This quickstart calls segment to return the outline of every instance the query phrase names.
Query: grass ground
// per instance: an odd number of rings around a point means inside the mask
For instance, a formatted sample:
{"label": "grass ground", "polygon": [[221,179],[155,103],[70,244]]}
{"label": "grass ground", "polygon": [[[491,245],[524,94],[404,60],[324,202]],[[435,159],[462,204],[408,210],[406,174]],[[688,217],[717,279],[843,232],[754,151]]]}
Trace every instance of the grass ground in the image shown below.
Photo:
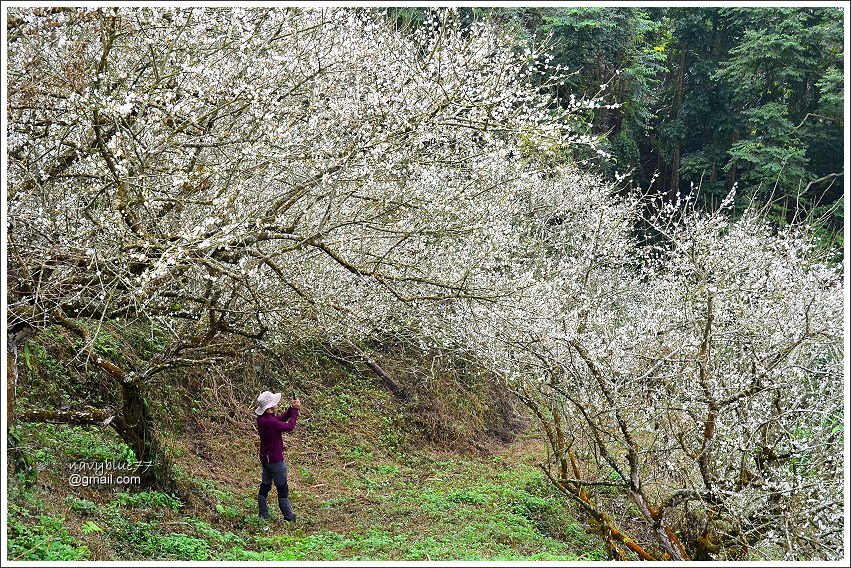
{"label": "grass ground", "polygon": [[[250,446],[232,441],[229,448],[215,446],[229,443],[221,434],[189,440],[171,440],[179,470],[203,498],[191,504],[159,492],[130,492],[113,487],[69,487],[67,466],[73,460],[110,460],[130,451],[107,432],[93,428],[25,424],[18,429],[22,446],[28,450],[33,467],[42,470],[28,489],[25,476],[10,477],[8,525],[9,558],[20,560],[142,560],[577,560],[605,558],[598,540],[586,534],[534,465],[544,449],[531,433],[488,454],[437,453],[428,449],[388,455],[361,443],[327,455],[309,448],[293,449],[289,456],[291,499],[300,519],[291,525],[283,522],[273,508],[275,491],[269,496],[273,519],[268,525],[256,519],[256,486],[259,469]],[[224,457],[208,461],[198,457],[199,452]]]}
{"label": "grass ground", "polygon": [[[246,363],[232,383],[213,373],[163,374],[146,386],[160,437],[173,463],[185,499],[127,486],[71,487],[69,466],[76,462],[135,461],[133,453],[110,428],[20,423],[8,433],[14,445],[9,458],[18,473],[8,473],[8,558],[20,560],[528,560],[604,559],[601,543],[575,522],[575,510],[558,496],[535,465],[546,451],[527,418],[488,376],[452,360],[431,358],[432,364],[422,367],[423,353],[404,353],[384,344],[382,366],[407,388],[408,396],[396,398],[360,367],[325,355],[319,347],[291,352],[280,368]],[[273,488],[269,502],[273,520],[267,526],[257,518],[256,497],[260,474],[251,402],[262,389],[290,392],[294,388],[304,403],[296,431],[287,435],[290,497],[299,519],[294,525],[281,522]],[[52,328],[25,346],[27,355],[19,376],[20,392],[37,394],[40,405],[73,406],[95,397],[92,390],[111,388],[66,362],[74,360],[73,339]],[[137,341],[133,329],[100,334],[115,339],[103,356],[150,357],[147,334]]]}

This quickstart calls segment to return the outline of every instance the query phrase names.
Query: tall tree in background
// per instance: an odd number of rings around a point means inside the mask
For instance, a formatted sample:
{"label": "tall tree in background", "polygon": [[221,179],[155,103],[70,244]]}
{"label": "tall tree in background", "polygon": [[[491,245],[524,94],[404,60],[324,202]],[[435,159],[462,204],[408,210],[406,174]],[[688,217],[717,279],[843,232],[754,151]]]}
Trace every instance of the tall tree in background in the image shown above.
{"label": "tall tree in background", "polygon": [[539,39],[552,34],[554,61],[573,72],[558,100],[567,101],[571,93],[597,93],[604,84],[607,100],[620,106],[587,116],[594,133],[604,135],[613,160],[603,166],[609,174],[628,173],[633,184],[648,187],[651,182],[670,199],[699,187],[698,202],[710,210],[716,208],[735,184],[738,188],[737,208],[741,210],[752,201],[767,208],[774,223],[785,224],[810,214],[834,234],[842,228],[843,125],[842,120],[842,12],[831,8],[757,8],[735,9],[701,8],[639,9],[634,8],[521,8],[511,14],[516,28]]}
{"label": "tall tree in background", "polygon": [[667,11],[661,16],[671,30],[672,42],[667,66],[669,74],[660,98],[666,110],[656,128],[662,154],[670,154],[670,171],[661,168],[663,188],[671,194],[700,186],[700,199],[711,209],[717,206],[736,183],[739,187],[738,209],[751,202],[767,208],[772,221],[783,224],[805,215],[830,213],[820,222],[835,231],[842,227],[842,206],[832,207],[843,195],[838,179],[842,174],[842,40],[841,11],[825,8],[801,9],[752,8],[748,9],[676,8]]}
{"label": "tall tree in background", "polygon": [[733,142],[727,152],[729,159],[726,168],[739,170],[736,178],[757,201],[772,204],[775,218],[790,221],[797,215],[823,203],[825,190],[832,184],[832,202],[841,196],[841,184],[833,184],[833,178],[842,173],[841,114],[837,114],[830,101],[841,95],[837,74],[842,65],[842,41],[841,12],[829,9],[733,9],[722,11],[721,15],[738,36],[726,59],[720,62],[713,78],[728,89],[732,96],[730,107],[739,119],[733,130]]}

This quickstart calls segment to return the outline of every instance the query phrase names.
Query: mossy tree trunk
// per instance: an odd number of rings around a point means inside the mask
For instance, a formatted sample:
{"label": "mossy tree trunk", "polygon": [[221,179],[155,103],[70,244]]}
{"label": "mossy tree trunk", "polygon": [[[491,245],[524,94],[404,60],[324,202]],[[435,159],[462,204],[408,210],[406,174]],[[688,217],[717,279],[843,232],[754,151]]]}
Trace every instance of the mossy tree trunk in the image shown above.
{"label": "mossy tree trunk", "polygon": [[[138,473],[142,487],[178,493],[178,488],[173,476],[174,472],[173,464],[165,452],[157,433],[154,419],[143,391],[144,377],[132,372],[127,372],[119,366],[95,353],[90,347],[84,347],[84,351],[92,363],[111,378],[120,389],[120,406],[116,410],[87,408],[82,410],[37,409],[19,413],[19,420],[34,422],[54,422],[74,424],[94,424],[104,426],[109,425],[117,432],[125,443],[132,448],[140,465]],[[84,346],[92,345],[88,333],[84,327],[58,311],[53,316],[54,321],[79,336],[83,341]],[[13,362],[10,358],[10,367]]]}
{"label": "mossy tree trunk", "polygon": [[139,472],[143,486],[160,489],[174,493],[178,491],[173,475],[172,463],[165,453],[159,438],[156,433],[155,424],[147,401],[138,383],[124,380],[121,385],[122,391],[122,407],[112,424],[122,438],[134,451],[138,460],[141,464]]}

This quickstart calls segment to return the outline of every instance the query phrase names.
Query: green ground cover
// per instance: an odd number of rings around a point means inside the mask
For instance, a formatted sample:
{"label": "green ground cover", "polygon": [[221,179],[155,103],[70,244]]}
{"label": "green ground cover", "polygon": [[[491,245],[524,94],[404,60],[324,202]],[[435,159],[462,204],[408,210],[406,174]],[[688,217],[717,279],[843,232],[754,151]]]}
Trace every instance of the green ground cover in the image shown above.
{"label": "green ground cover", "polygon": [[8,534],[10,559],[26,560],[133,559],[192,560],[588,560],[605,558],[599,540],[586,534],[565,502],[553,491],[533,463],[542,448],[535,439],[522,439],[486,455],[421,452],[387,456],[360,448],[338,455],[335,460],[312,463],[303,456],[291,459],[291,499],[300,519],[294,524],[283,523],[271,497],[272,521],[267,524],[256,519],[253,479],[237,486],[183,472],[207,502],[205,506],[190,505],[170,495],[154,491],[140,492],[68,487],[66,464],[74,460],[128,455],[126,446],[95,428],[35,425],[19,427],[17,433],[38,472],[28,484],[23,476],[11,477]]}

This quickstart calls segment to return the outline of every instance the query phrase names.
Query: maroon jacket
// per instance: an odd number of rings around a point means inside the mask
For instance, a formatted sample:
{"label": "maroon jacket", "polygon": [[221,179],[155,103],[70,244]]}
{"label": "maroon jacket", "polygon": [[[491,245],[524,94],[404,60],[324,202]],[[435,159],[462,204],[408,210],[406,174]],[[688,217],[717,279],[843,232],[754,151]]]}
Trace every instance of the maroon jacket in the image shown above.
{"label": "maroon jacket", "polygon": [[298,409],[290,408],[278,417],[273,413],[265,413],[257,418],[257,428],[260,438],[260,444],[259,455],[261,463],[265,464],[282,462],[284,446],[282,438],[282,432],[290,432],[295,428],[299,411]]}

